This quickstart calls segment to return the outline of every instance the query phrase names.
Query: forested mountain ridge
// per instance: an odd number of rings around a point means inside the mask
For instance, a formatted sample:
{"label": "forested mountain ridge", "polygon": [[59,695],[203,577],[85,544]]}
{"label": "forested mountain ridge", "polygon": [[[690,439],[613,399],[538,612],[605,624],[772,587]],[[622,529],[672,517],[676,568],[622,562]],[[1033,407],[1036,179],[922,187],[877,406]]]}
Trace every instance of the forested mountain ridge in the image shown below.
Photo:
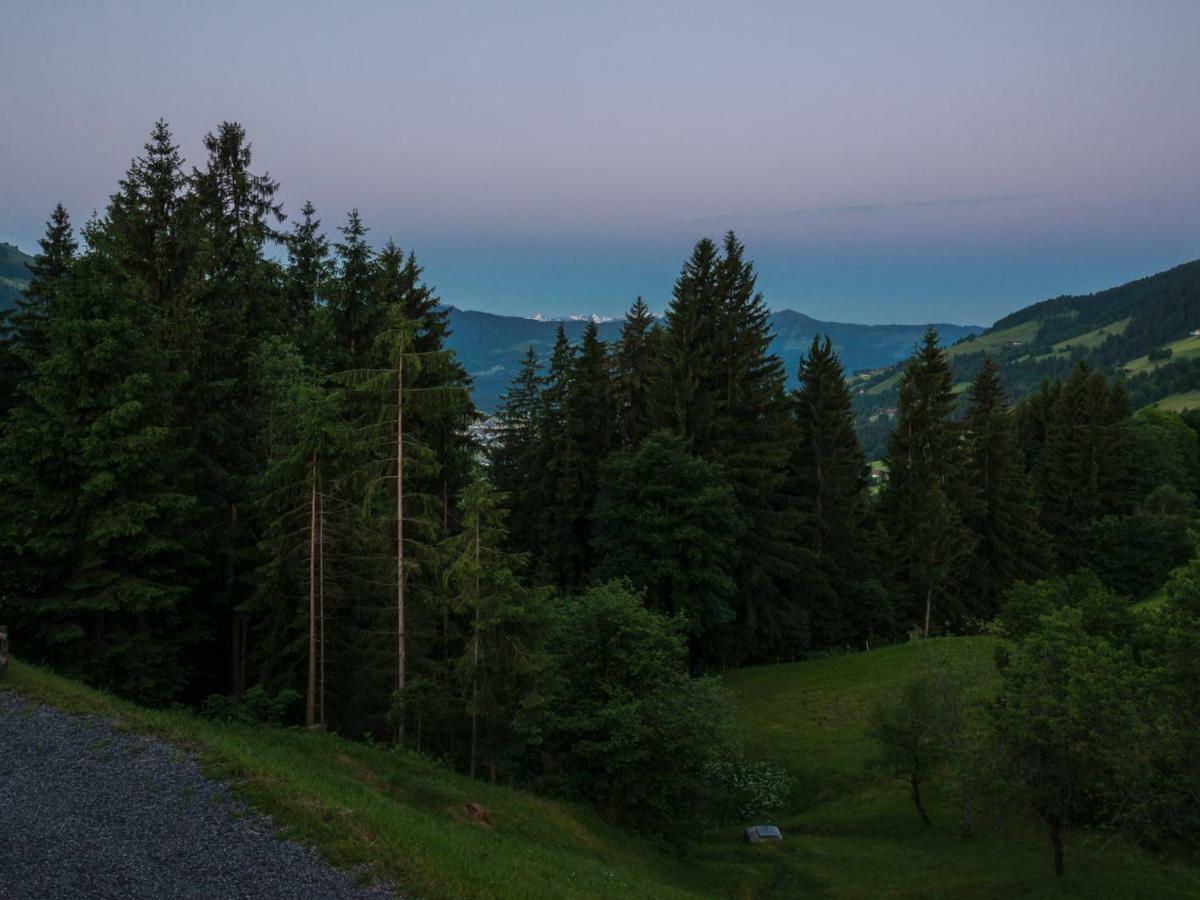
{"label": "forested mountain ridge", "polygon": [[[1200,388],[1200,367],[1192,361],[1200,358],[1200,337],[1191,333],[1200,328],[1200,259],[1093,294],[1060,296],[1034,303],[1005,316],[981,334],[956,340],[943,334],[956,390],[962,391],[986,354],[1000,366],[1002,380],[1013,401],[1035,392],[1044,379],[1064,378],[1078,362],[1126,379],[1131,403],[1135,409],[1157,402],[1176,409],[1200,404],[1186,395]],[[868,452],[882,449],[889,425],[888,412],[895,407],[899,366],[893,366],[855,384],[856,410]]]}
{"label": "forested mountain ridge", "polygon": [[24,253],[14,245],[0,241],[0,310],[15,308],[21,290],[28,282],[30,274],[26,264],[33,262],[33,258]]}

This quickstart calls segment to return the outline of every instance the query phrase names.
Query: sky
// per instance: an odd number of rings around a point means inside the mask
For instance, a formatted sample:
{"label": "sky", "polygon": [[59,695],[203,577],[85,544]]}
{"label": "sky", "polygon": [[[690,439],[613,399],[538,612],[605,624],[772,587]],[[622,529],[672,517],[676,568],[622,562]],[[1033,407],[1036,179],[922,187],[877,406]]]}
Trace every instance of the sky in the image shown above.
{"label": "sky", "polygon": [[905,0],[826,2],[453,2],[165,2],[161,0],[0,0],[0,238],[31,250],[54,203],[62,200],[79,224],[100,210],[157,118],[167,119],[190,162],[202,164],[202,136],[225,119],[242,123],[254,146],[254,168],[276,177],[288,212],[310,198],[330,231],[356,206],[379,244],[389,237],[415,250],[445,303],[518,315],[619,314],[641,293],[654,310],[665,306],[681,262],[697,239],[734,229],[747,246],[768,305],[836,321],[985,323],[1040,298],[1102,289],[1200,256],[1200,3],[1195,0]]}

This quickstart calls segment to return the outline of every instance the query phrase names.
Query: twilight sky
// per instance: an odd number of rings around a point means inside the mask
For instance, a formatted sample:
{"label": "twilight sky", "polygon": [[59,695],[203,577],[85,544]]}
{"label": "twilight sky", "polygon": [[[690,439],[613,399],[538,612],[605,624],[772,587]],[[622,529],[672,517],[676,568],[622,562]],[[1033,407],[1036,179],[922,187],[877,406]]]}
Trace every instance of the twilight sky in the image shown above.
{"label": "twilight sky", "polygon": [[160,0],[0,0],[0,238],[30,250],[52,205],[61,198],[79,224],[103,204],[157,117],[168,119],[190,162],[201,163],[201,136],[225,118],[242,122],[254,143],[255,167],[278,178],[289,213],[311,198],[330,231],[357,205],[378,243],[390,236],[415,249],[446,303],[514,314],[620,313],[639,292],[661,310],[680,262],[696,239],[734,228],[747,244],[769,305],[842,321],[988,323],[1006,312],[1046,296],[1095,290],[1200,256],[1200,2],[1193,0],[991,0],[706,3],[665,0],[570,2],[164,2]]}

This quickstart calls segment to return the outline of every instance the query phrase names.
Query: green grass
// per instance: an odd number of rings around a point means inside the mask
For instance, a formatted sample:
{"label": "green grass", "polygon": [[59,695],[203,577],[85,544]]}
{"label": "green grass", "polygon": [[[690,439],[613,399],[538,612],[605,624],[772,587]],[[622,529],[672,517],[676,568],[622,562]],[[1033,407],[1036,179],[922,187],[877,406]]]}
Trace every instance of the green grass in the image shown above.
{"label": "green grass", "polygon": [[933,788],[927,801],[935,827],[923,830],[903,784],[887,780],[873,769],[874,751],[866,732],[866,716],[872,704],[922,668],[922,654],[936,648],[957,656],[990,656],[994,642],[988,638],[954,638],[912,643],[815,661],[742,670],[724,677],[739,699],[741,721],[750,753],[756,757],[776,760],[788,768],[798,783],[795,806],[776,820],[786,839],[774,847],[738,846],[724,836],[712,835],[705,843],[704,857],[715,862],[739,862],[746,869],[740,896],[868,898],[977,897],[1179,898],[1200,896],[1200,869],[1186,862],[1144,856],[1107,836],[1072,831],[1067,844],[1067,873],[1061,881],[1052,878],[1049,845],[1040,827],[1017,810],[965,840],[957,835],[953,798]]}
{"label": "green grass", "polygon": [[[712,876],[608,825],[584,808],[468,779],[412,754],[396,753],[331,736],[287,729],[242,727],[211,722],[180,711],[148,711],[16,661],[4,686],[51,705],[119,720],[123,727],[150,733],[195,751],[208,774],[229,781],[240,796],[274,817],[284,835],[318,847],[326,859],[338,867],[368,864],[378,876],[395,881],[405,896],[458,898],[649,897],[711,896]],[[468,801],[481,805],[490,814],[490,828],[474,823],[464,810]]]}
{"label": "green grass", "polygon": [[1126,373],[1133,375],[1143,372],[1151,372],[1162,366],[1179,360],[1195,358],[1200,355],[1200,336],[1188,336],[1163,345],[1164,349],[1172,350],[1171,356],[1165,359],[1151,361],[1148,356],[1138,357],[1126,363],[1123,368]]}
{"label": "green grass", "polygon": [[[237,792],[274,817],[288,835],[315,845],[337,866],[371,863],[379,875],[395,879],[405,894],[428,897],[604,897],[873,898],[1179,898],[1200,896],[1200,869],[1191,861],[1156,858],[1133,851],[1110,837],[1072,831],[1067,838],[1067,876],[1054,880],[1048,843],[1037,823],[1019,813],[992,819],[968,840],[956,834],[953,797],[932,786],[926,801],[935,826],[922,829],[903,785],[877,772],[865,722],[872,703],[921,669],[924,653],[940,651],[960,658],[990,659],[994,640],[980,637],[909,643],[804,662],[738,670],[722,677],[739,702],[739,720],[748,756],[781,763],[795,779],[796,791],[786,811],[762,819],[779,825],[786,836],[781,844],[747,845],[737,825],[710,831],[686,857],[676,858],[606,825],[586,809],[468,780],[420,758],[297,730],[235,727],[209,722],[182,712],[145,711],[21,663],[14,664],[10,686],[43,702],[118,719],[127,727],[151,732],[196,751],[210,774],[230,780]],[[483,805],[492,815],[490,829],[469,822],[463,807],[468,800]]]}
{"label": "green grass", "polygon": [[1200,408],[1200,389],[1169,395],[1155,402],[1153,406],[1167,411],[1178,412],[1188,409]]}
{"label": "green grass", "polygon": [[1080,347],[1091,349],[1099,347],[1111,335],[1120,335],[1125,331],[1133,317],[1129,317],[1098,328],[1080,335],[1057,342],[1053,346],[1053,351],[1064,351],[1071,347]]}
{"label": "green grass", "polygon": [[949,358],[982,352],[992,353],[1007,348],[1010,342],[1019,342],[1024,346],[1035,340],[1042,323],[1038,321],[1029,321],[1011,327],[979,336],[973,341],[966,341],[947,348],[946,354]]}

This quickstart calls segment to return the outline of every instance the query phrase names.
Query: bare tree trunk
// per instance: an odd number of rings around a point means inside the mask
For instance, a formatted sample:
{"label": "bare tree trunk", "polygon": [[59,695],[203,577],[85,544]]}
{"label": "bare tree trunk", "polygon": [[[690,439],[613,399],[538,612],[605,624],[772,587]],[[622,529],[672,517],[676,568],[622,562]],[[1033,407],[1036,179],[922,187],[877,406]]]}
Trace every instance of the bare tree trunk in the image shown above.
{"label": "bare tree trunk", "polygon": [[1064,846],[1060,826],[1058,821],[1055,819],[1048,823],[1050,838],[1053,850],[1055,873],[1055,877],[1061,877],[1064,873]]}
{"label": "bare tree trunk", "polygon": [[323,493],[319,496],[318,551],[318,600],[319,640],[318,655],[319,664],[318,685],[318,723],[323,730],[326,725],[325,698],[326,690],[325,622],[324,531],[325,519]]}
{"label": "bare tree trunk", "polygon": [[472,699],[470,765],[470,777],[475,779],[477,758],[479,673],[480,651],[479,607],[480,599],[479,594],[480,530],[479,514],[477,511],[475,534],[475,606],[473,644]]}
{"label": "bare tree trunk", "polygon": [[317,644],[316,599],[317,595],[316,574],[317,552],[317,505],[316,462],[315,455],[312,464],[310,496],[310,536],[309,559],[309,639],[306,708],[306,727],[311,728],[316,724],[317,661]]}
{"label": "bare tree trunk", "polygon": [[[403,692],[406,682],[405,609],[404,558],[404,526],[403,511],[404,498],[403,475],[403,356],[397,364],[396,496],[397,540],[397,577],[396,581],[397,599],[397,673],[396,688],[398,693]],[[402,712],[396,725],[396,742],[402,744],[404,735],[404,716]]]}
{"label": "bare tree trunk", "polygon": [[929,587],[926,593],[926,598],[924,624],[923,636],[927,638],[929,637],[931,617],[932,596],[933,588]]}
{"label": "bare tree trunk", "polygon": [[915,775],[910,777],[911,789],[912,798],[923,823],[927,827],[931,825],[931,822],[924,807],[920,792],[920,781]]}

